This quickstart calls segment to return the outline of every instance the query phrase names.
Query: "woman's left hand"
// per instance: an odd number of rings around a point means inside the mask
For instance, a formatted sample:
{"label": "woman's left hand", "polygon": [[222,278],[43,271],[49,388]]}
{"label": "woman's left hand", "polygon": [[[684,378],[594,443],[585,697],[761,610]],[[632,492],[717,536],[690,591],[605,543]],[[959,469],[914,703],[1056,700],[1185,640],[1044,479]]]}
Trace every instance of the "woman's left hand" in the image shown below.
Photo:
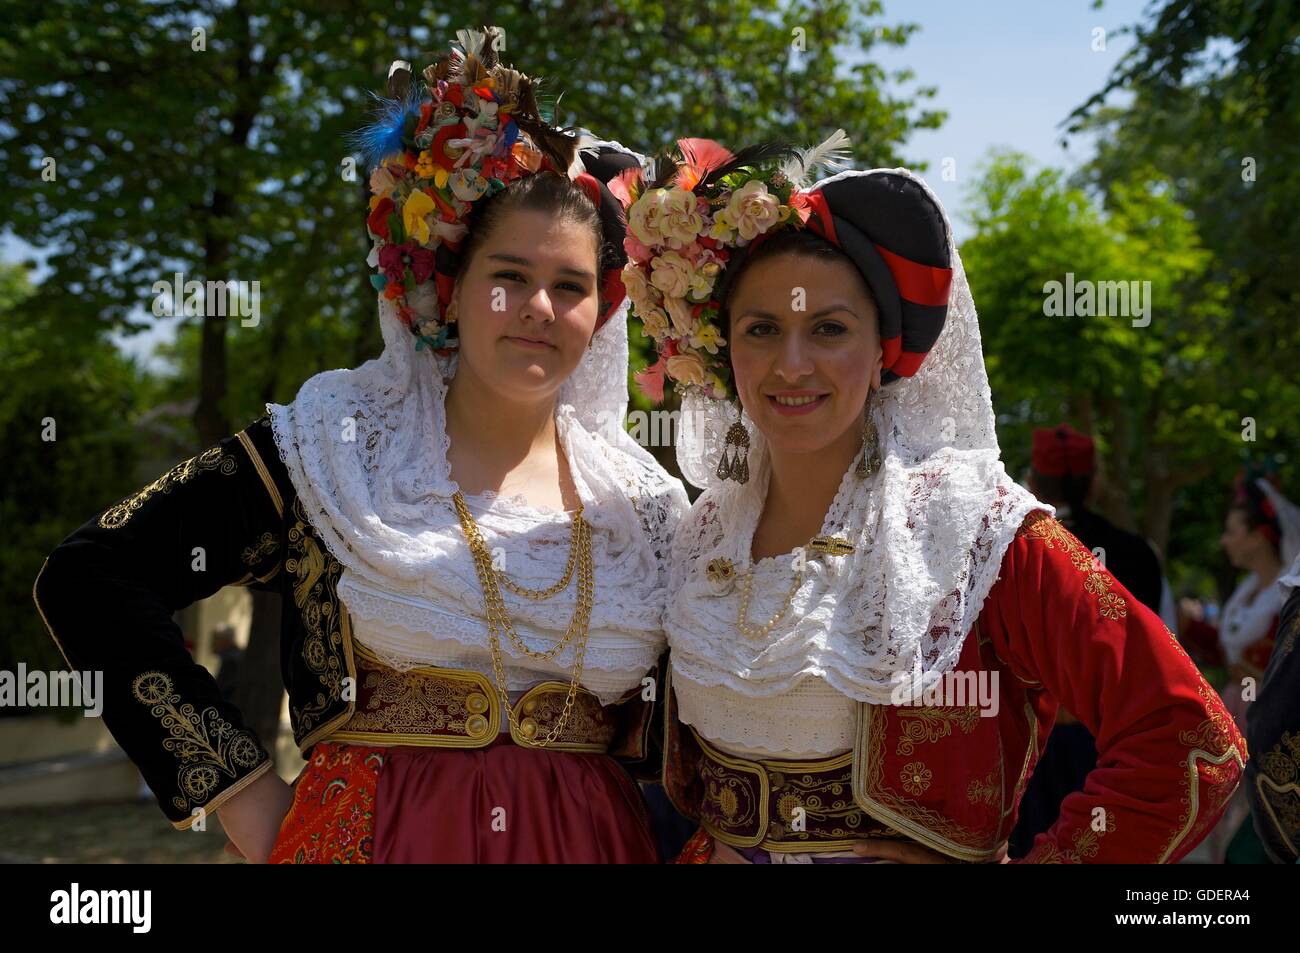
{"label": "woman's left hand", "polygon": [[[852,850],[859,856],[873,858],[882,863],[925,864],[954,864],[960,862],[953,858],[913,842],[887,839],[868,839],[858,841]],[[1007,846],[1004,842],[996,851],[991,863],[1008,863]]]}

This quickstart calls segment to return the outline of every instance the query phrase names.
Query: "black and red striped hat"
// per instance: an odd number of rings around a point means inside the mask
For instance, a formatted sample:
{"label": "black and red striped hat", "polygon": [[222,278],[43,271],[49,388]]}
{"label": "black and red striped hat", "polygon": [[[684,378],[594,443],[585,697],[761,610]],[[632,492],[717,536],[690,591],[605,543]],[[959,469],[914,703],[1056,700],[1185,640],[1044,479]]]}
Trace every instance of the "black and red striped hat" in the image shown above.
{"label": "black and red striped hat", "polygon": [[[810,213],[804,227],[836,245],[855,263],[873,293],[878,307],[882,352],[882,385],[915,374],[940,334],[947,316],[952,276],[949,240],[942,210],[918,180],[893,170],[842,171],[792,198],[792,204],[805,204]],[[748,255],[775,231],[758,236],[744,251]]]}

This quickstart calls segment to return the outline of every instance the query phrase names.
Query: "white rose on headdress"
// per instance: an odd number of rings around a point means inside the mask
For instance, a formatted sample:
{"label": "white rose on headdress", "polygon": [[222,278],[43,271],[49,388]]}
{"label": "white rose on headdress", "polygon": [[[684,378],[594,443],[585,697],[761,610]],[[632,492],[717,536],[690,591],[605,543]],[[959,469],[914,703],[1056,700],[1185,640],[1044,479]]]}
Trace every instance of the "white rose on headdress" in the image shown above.
{"label": "white rose on headdress", "polygon": [[641,195],[628,212],[628,226],[638,240],[647,246],[654,246],[662,243],[663,238],[661,232],[662,219],[666,212],[667,189],[651,189]]}
{"label": "white rose on headdress", "polygon": [[682,337],[688,335],[693,329],[695,321],[690,304],[682,298],[676,297],[665,297],[664,306],[671,320],[675,337]]}
{"label": "white rose on headdress", "polygon": [[751,180],[733,193],[724,212],[719,215],[718,219],[725,219],[726,224],[737,231],[744,240],[751,240],[768,229],[780,219],[782,208],[778,197],[769,193],[766,184],[758,180]]}
{"label": "white rose on headdress", "polygon": [[690,288],[694,270],[686,258],[674,251],[666,251],[652,260],[650,281],[652,285],[662,291],[666,297],[684,297]]}
{"label": "white rose on headdress", "polygon": [[704,226],[704,219],[698,208],[698,200],[694,193],[681,188],[672,188],[667,194],[663,207],[663,216],[659,223],[659,229],[669,247],[678,248],[694,243],[699,233]]}
{"label": "white rose on headdress", "polygon": [[705,369],[703,361],[698,355],[692,353],[678,354],[668,358],[666,364],[667,374],[675,380],[685,383],[703,387],[705,380]]}

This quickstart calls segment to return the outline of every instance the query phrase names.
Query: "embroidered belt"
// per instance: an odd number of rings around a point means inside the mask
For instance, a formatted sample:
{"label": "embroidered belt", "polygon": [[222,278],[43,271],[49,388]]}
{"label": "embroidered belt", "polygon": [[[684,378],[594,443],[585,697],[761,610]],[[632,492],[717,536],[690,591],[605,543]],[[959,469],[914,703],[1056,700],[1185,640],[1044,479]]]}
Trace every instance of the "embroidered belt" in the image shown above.
{"label": "embroidered belt", "polygon": [[[344,742],[455,748],[484,748],[496,742],[505,717],[497,689],[486,675],[469,670],[429,667],[400,671],[386,665],[360,645],[356,645],[357,693],[354,715],[327,739]],[[545,750],[584,753],[606,753],[614,737],[616,727],[612,707],[604,708],[594,694],[579,685],[568,719],[556,740],[546,745]],[[550,680],[531,688],[513,706],[520,725],[510,726],[509,737],[519,746],[536,747],[535,739],[548,737],[563,712],[569,684]]]}
{"label": "embroidered belt", "polygon": [[847,849],[864,837],[899,838],[903,836],[865,813],[853,798],[851,779],[853,751],[821,761],[749,760],[723,754],[691,729],[703,754],[697,770],[704,787],[699,816],[702,826],[719,841],[734,847],[761,847],[774,852],[815,852]]}

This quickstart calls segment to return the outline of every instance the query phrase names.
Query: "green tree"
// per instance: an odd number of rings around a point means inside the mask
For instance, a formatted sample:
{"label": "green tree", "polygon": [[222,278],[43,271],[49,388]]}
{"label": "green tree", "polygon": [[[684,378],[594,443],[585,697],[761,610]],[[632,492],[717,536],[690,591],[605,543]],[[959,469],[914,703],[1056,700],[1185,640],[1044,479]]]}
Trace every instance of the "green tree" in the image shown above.
{"label": "green tree", "polygon": [[[215,313],[184,317],[170,397],[194,397],[194,446],[208,445],[259,414],[264,400],[288,400],[309,373],[358,363],[378,352],[379,335],[366,255],[366,175],[346,176],[344,135],[363,121],[370,89],[381,89],[392,58],[426,64],[458,28],[492,22],[506,30],[505,58],[564,92],[560,116],[643,150],[657,150],[683,134],[711,136],[733,144],[780,135],[798,142],[817,141],[842,124],[854,139],[859,159],[880,165],[902,161],[898,151],[912,128],[937,126],[942,116],[919,106],[934,90],[896,91],[909,75],[886,76],[868,55],[876,43],[903,45],[914,26],[885,24],[876,0],[771,0],[578,3],[518,0],[438,11],[408,0],[332,0],[303,11],[271,0],[120,0],[100,7],[73,0],[50,0],[35,8],[5,3],[0,21],[0,180],[11,201],[0,207],[0,224],[47,253],[50,272],[39,292],[16,304],[11,321],[32,327],[60,324],[72,338],[89,341],[108,328],[137,332],[153,323],[154,283],[173,279],[259,281],[261,314],[255,326]],[[254,631],[247,668],[263,680],[262,705],[240,705],[256,731],[273,731],[278,717],[274,600],[255,593]]]}
{"label": "green tree", "polygon": [[[1010,466],[1027,466],[1031,429],[1065,419],[1098,437],[1106,470],[1101,507],[1119,522],[1142,532],[1168,553],[1173,532],[1176,552],[1190,563],[1209,558],[1223,517],[1227,488],[1242,459],[1242,418],[1256,415],[1258,452],[1287,447],[1286,436],[1300,426],[1300,406],[1293,376],[1281,371],[1244,375],[1225,343],[1235,330],[1232,293],[1215,282],[1212,253],[1202,245],[1197,222],[1175,199],[1172,186],[1147,167],[1136,168],[1130,181],[1114,181],[1100,204],[1054,169],[1031,173],[1023,155],[995,154],[968,191],[969,215],[976,233],[963,244],[962,254],[979,312],[1001,438]],[[1049,316],[1045,311],[1048,282],[1064,282],[1070,272],[1076,281],[1150,281],[1150,324],[1139,316]],[[1215,495],[1202,489],[1218,487],[1218,504],[1206,505]]]}

